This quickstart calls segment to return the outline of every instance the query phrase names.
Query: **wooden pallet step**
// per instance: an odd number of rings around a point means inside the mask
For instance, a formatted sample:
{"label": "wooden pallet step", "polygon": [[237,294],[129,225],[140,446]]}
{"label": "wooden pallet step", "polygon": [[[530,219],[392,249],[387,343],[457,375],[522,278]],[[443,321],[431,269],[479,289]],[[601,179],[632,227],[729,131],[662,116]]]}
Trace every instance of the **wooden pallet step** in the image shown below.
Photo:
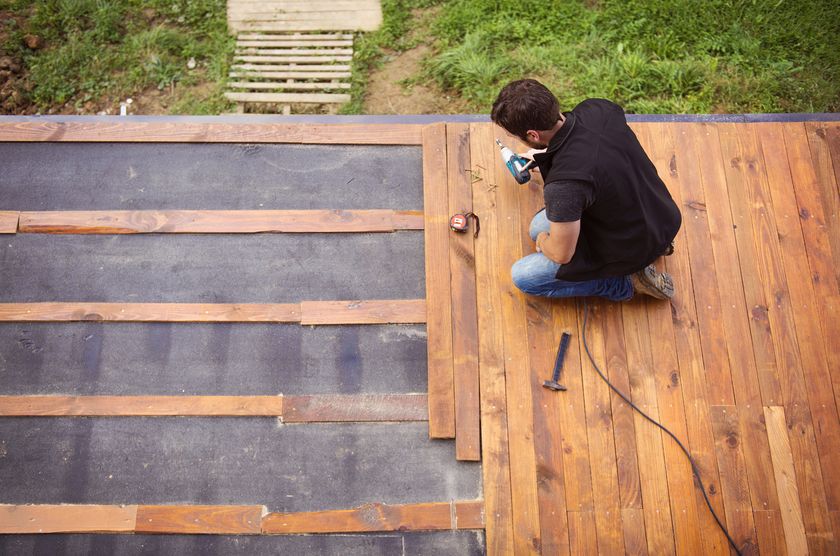
{"label": "wooden pallet step", "polygon": [[282,49],[260,48],[241,48],[236,51],[237,56],[253,55],[274,56],[352,56],[353,52],[353,48],[296,48]]}
{"label": "wooden pallet step", "polygon": [[313,13],[324,12],[328,13],[336,10],[347,11],[353,11],[360,10],[364,11],[376,9],[378,2],[374,1],[361,2],[356,0],[336,0],[328,1],[318,0],[314,1],[292,0],[285,0],[279,3],[259,2],[248,3],[234,2],[228,2],[228,13],[241,14],[255,13],[260,14],[272,14],[281,15],[286,13],[303,12],[309,11]]}
{"label": "wooden pallet step", "polygon": [[345,79],[350,78],[352,74],[349,72],[308,72],[304,71],[298,72],[289,71],[281,72],[252,71],[240,72],[236,71],[229,74],[229,78],[277,79],[314,80],[328,80]]}
{"label": "wooden pallet step", "polygon": [[[319,12],[308,10],[303,6],[296,11],[274,12],[269,11],[228,13],[228,20],[232,22],[250,22],[248,21],[271,23],[294,23],[300,21],[319,21],[350,22],[354,23],[362,20],[372,19],[376,17],[381,20],[381,10],[371,9],[358,10],[354,9],[338,9],[327,12]],[[262,29],[273,29],[269,24]]]}
{"label": "wooden pallet step", "polygon": [[352,47],[353,43],[353,39],[344,39],[342,40],[238,40],[235,45],[239,48],[283,48],[306,47]]}
{"label": "wooden pallet step", "polygon": [[343,33],[339,32],[329,33],[313,33],[291,32],[254,32],[250,33],[241,33],[237,35],[238,40],[243,41],[255,41],[257,42],[283,40],[308,41],[335,40],[352,40],[355,36],[351,33]]}
{"label": "wooden pallet step", "polygon": [[349,94],[309,93],[228,93],[224,94],[227,99],[236,102],[252,102],[275,103],[283,103],[287,104],[294,103],[321,104],[344,103],[349,102],[351,97]]}
{"label": "wooden pallet step", "polygon": [[244,56],[236,55],[235,59],[239,61],[253,63],[264,63],[262,64],[281,62],[290,63],[292,62],[302,64],[325,64],[339,62],[348,62],[352,60],[352,56],[285,56]]}
{"label": "wooden pallet step", "polygon": [[283,65],[267,64],[249,64],[236,64],[231,67],[232,71],[308,71],[331,72],[350,72],[350,66],[345,64],[307,64],[303,65],[287,64]]}
{"label": "wooden pallet step", "polygon": [[351,85],[348,83],[310,83],[294,82],[290,83],[274,82],[241,82],[237,81],[228,83],[228,89],[250,89],[273,90],[312,90],[314,91],[332,89],[350,89]]}
{"label": "wooden pallet step", "polygon": [[342,13],[337,17],[330,20],[318,19],[291,21],[228,21],[231,28],[237,31],[260,32],[267,31],[288,31],[295,30],[320,31],[332,27],[336,28],[340,27],[345,30],[351,22],[354,31],[375,31],[381,24],[381,14],[367,14],[364,19],[350,19],[350,13]]}

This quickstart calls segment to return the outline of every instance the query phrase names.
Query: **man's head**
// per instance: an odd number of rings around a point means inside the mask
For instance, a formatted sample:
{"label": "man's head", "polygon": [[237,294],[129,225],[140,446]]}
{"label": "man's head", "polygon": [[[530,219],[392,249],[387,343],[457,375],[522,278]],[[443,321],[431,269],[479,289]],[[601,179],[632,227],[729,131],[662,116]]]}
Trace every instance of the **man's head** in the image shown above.
{"label": "man's head", "polygon": [[533,79],[522,79],[510,83],[501,90],[492,108],[491,119],[509,133],[521,139],[532,148],[542,148],[547,147],[548,141],[554,133],[549,133],[546,139],[546,132],[556,131],[555,127],[560,119],[559,101],[544,85]]}

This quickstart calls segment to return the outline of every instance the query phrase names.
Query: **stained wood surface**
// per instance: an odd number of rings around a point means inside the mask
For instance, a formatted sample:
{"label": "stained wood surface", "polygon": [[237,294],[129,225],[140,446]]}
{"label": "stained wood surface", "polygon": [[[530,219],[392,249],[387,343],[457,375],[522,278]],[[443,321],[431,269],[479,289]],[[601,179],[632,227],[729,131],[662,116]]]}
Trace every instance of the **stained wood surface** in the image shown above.
{"label": "stained wood surface", "polygon": [[[482,528],[474,504],[470,502],[404,504],[403,505],[369,504],[356,509],[292,513],[271,513],[263,518],[262,533],[271,534],[357,533],[391,531],[419,531]],[[459,525],[459,510],[462,517]]]}
{"label": "stained wood surface", "polygon": [[17,232],[19,217],[19,212],[13,211],[0,211],[0,234],[13,234]]}
{"label": "stained wood surface", "polygon": [[[670,303],[643,298],[620,304],[591,299],[586,342],[596,360],[616,386],[680,437],[695,458],[712,504],[745,554],[830,554],[838,551],[839,466],[832,464],[840,450],[838,407],[840,320],[838,280],[838,171],[840,167],[840,124],[822,122],[801,124],[634,123],[632,127],[684,215],[674,254],[656,263],[673,275],[678,293]],[[710,514],[688,464],[671,440],[638,416],[598,378],[583,351],[581,301],[523,298],[508,285],[509,267],[518,256],[534,251],[526,230],[529,218],[542,206],[541,186],[515,186],[499,160],[491,125],[472,124],[470,162],[480,181],[473,183],[473,208],[481,218],[482,230],[475,244],[483,470],[488,554],[567,553],[729,554],[731,549]],[[543,391],[562,329],[574,334],[561,380],[570,390],[564,393]],[[529,485],[536,486],[536,525]],[[498,518],[506,514],[514,521],[510,529]]]}
{"label": "stained wood surface", "polygon": [[397,421],[428,421],[427,396],[422,394],[347,394],[345,395],[308,395],[284,396],[283,421],[290,423],[334,422]]}
{"label": "stained wood surface", "polygon": [[18,142],[157,142],[192,143],[286,143],[309,144],[373,144],[420,145],[422,125],[414,124],[230,124],[171,122],[62,122],[33,120],[0,123],[0,141]]}
{"label": "stained wood surface", "polygon": [[426,301],[428,314],[426,319],[428,335],[427,347],[430,438],[453,438],[456,432],[454,390],[452,320],[452,308],[449,261],[449,243],[447,179],[447,145],[445,124],[433,124],[423,129],[423,169],[425,225],[424,232]]}
{"label": "stained wood surface", "polygon": [[115,505],[0,505],[0,534],[57,533],[121,533],[134,531],[138,509],[136,505],[119,506]]}
{"label": "stained wood surface", "polygon": [[142,505],[137,507],[136,533],[216,534],[233,535],[260,533],[262,516],[265,510],[263,506],[208,506]]}
{"label": "stained wood surface", "polygon": [[426,302],[422,300],[356,300],[352,301],[301,301],[301,325],[376,324],[392,323],[403,324],[424,323],[426,319]]}
{"label": "stained wood surface", "polygon": [[52,395],[50,396],[0,396],[0,416],[283,416],[283,396],[68,396]]}
{"label": "stained wood surface", "polygon": [[[369,232],[392,232],[396,230],[423,229],[423,216],[421,211],[382,210],[220,210],[60,211],[21,212],[18,233],[90,234],[179,233],[250,233],[273,232],[296,233]],[[0,213],[0,230],[3,230],[3,213]],[[15,233],[11,227],[8,233]]]}

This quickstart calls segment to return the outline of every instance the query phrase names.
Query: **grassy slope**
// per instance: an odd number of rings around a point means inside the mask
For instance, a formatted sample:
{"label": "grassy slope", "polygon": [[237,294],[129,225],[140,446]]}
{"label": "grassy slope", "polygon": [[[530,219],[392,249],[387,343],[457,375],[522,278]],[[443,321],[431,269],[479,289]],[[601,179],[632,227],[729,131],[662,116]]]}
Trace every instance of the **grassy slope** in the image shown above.
{"label": "grassy slope", "polygon": [[[78,109],[105,106],[148,89],[159,89],[168,93],[167,108],[172,113],[214,114],[230,108],[222,95],[234,41],[227,34],[225,0],[122,0],[110,2],[102,0],[42,0],[34,3],[6,0],[1,7],[24,16],[20,26],[11,18],[1,22],[9,36],[1,50],[22,61],[25,68],[22,104],[34,104],[40,111]],[[25,47],[26,35],[36,36],[43,40],[45,47],[35,50]],[[196,66],[192,71],[187,65],[190,58],[195,58]]]}
{"label": "grassy slope", "polygon": [[567,108],[590,96],[608,97],[635,113],[781,112],[840,111],[840,49],[835,48],[840,25],[833,0],[812,0],[808,2],[739,0],[607,0],[595,1],[559,0],[555,2],[532,0],[450,0],[438,1],[386,0],[385,5],[399,6],[398,17],[404,19],[409,8],[439,4],[442,8],[427,32],[427,40],[436,42],[438,54],[429,61],[427,74],[419,79],[434,79],[449,90],[468,99],[475,111],[487,112],[500,86],[512,79],[534,77],[548,85]]}

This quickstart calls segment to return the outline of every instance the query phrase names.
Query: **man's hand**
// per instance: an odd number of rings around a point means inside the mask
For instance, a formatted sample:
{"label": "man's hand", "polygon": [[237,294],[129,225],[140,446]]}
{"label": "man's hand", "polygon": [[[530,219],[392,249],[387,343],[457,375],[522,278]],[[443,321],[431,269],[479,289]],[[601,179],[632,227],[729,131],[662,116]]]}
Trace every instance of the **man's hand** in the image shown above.
{"label": "man's hand", "polygon": [[536,247],[538,252],[542,252],[547,258],[559,264],[566,264],[570,261],[574,254],[580,231],[580,220],[572,222],[550,222],[550,229],[549,233],[543,232],[538,235],[536,242]]}

